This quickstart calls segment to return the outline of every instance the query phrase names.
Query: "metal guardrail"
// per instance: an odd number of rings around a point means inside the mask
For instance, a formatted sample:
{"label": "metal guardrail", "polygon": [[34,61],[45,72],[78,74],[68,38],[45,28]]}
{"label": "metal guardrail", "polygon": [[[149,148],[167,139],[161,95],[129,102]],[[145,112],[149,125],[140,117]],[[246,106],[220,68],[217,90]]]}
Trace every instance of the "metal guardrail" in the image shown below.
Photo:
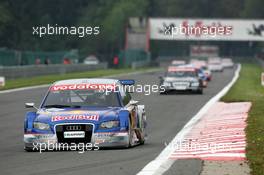
{"label": "metal guardrail", "polygon": [[160,67],[161,65],[161,63],[156,61],[134,61],[136,62],[132,62],[131,67],[133,69],[141,68],[146,67]]}
{"label": "metal guardrail", "polygon": [[20,66],[0,67],[0,76],[2,76],[8,79],[22,78],[40,76],[44,75],[59,74],[61,75],[67,73],[78,72],[95,70],[104,69],[108,68],[108,64],[104,62],[102,63],[97,64],[99,65],[93,65],[77,64],[73,64],[65,65],[61,64],[41,65],[36,65]]}
{"label": "metal guardrail", "polygon": [[137,62],[132,62],[131,67],[133,69],[135,69],[145,67],[149,65],[149,62],[145,61],[135,61]]}
{"label": "metal guardrail", "polygon": [[256,60],[258,61],[258,62],[261,67],[264,68],[264,60],[260,58]]}

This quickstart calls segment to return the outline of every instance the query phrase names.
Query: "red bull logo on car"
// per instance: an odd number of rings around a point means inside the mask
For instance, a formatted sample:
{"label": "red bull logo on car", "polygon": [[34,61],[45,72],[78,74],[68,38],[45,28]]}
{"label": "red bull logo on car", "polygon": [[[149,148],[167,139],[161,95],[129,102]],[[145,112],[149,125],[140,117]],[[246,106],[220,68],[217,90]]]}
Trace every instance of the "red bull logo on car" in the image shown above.
{"label": "red bull logo on car", "polygon": [[98,121],[99,119],[99,115],[67,115],[63,116],[58,115],[54,116],[53,116],[51,120],[53,121],[51,122],[66,120],[89,120]]}

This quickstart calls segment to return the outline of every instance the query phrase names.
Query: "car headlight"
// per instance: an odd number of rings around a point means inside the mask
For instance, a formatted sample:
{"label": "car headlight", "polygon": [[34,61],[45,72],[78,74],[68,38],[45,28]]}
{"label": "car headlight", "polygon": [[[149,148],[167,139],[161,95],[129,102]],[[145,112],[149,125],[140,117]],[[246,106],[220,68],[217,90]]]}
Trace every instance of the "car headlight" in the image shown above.
{"label": "car headlight", "polygon": [[164,81],[163,84],[163,86],[171,86],[171,83],[169,82]]}
{"label": "car headlight", "polygon": [[42,130],[49,130],[50,129],[50,125],[45,123],[38,122],[34,122],[33,125],[34,128]]}
{"label": "car headlight", "polygon": [[193,86],[199,86],[199,82],[194,82],[190,85]]}
{"label": "car headlight", "polygon": [[119,125],[119,121],[106,121],[108,122],[103,122],[100,124],[100,128],[103,129],[108,129],[116,127],[120,126]]}

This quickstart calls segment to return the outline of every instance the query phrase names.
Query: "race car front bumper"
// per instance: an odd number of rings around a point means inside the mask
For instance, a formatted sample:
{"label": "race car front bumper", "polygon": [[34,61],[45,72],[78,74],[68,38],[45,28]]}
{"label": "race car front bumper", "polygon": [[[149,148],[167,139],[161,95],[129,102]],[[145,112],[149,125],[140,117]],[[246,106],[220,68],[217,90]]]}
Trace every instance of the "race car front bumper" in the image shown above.
{"label": "race car front bumper", "polygon": [[73,142],[73,143],[66,142],[66,143],[62,142],[58,142],[58,139],[56,134],[48,134],[28,133],[24,134],[24,138],[25,148],[28,149],[35,149],[35,151],[38,151],[39,149],[44,150],[61,150],[67,148],[70,150],[75,147],[73,145],[80,147],[84,146],[89,145],[88,147],[96,147],[96,149],[104,148],[105,147],[127,147],[129,142],[129,136],[128,132],[95,132],[97,133],[93,133],[91,140],[89,143],[77,143]]}
{"label": "race car front bumper", "polygon": [[192,86],[188,85],[182,86],[173,85],[169,86],[164,86],[165,91],[174,91],[172,90],[176,91],[174,90],[179,91],[196,91],[200,90],[200,86]]}

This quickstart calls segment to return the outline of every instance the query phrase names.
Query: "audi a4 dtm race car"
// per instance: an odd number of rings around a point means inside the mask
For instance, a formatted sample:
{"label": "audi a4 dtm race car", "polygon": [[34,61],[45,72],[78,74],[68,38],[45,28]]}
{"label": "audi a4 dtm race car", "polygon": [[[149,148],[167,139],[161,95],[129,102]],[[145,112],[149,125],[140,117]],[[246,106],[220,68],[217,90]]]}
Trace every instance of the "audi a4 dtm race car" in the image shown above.
{"label": "audi a4 dtm race car", "polygon": [[197,65],[190,64],[186,64],[186,65],[179,66],[177,67],[186,68],[191,68],[195,69],[196,73],[197,72],[199,79],[203,80],[202,81],[202,84],[204,88],[207,87],[208,83],[208,82],[210,79],[209,74],[206,74],[205,70],[201,67]]}
{"label": "audi a4 dtm race car", "polygon": [[196,68],[199,69],[200,69],[201,74],[205,74],[204,75],[207,81],[211,81],[212,76],[211,72],[208,68],[207,62],[204,60],[191,60],[189,65],[191,65]]}
{"label": "audi a4 dtm race car", "polygon": [[184,60],[173,60],[171,63],[172,66],[179,66],[187,64],[186,63],[186,61]]}
{"label": "audi a4 dtm race car", "polygon": [[134,84],[134,80],[95,79],[74,79],[70,80],[64,80],[56,82],[50,87],[39,108],[34,107],[34,103],[26,103],[26,108],[37,108],[35,112],[27,112],[25,117],[24,126],[24,136],[25,150],[30,151],[37,145],[41,147],[47,147],[50,143],[58,145],[86,143],[91,143],[97,147],[130,147],[139,144],[144,144],[145,139],[146,117],[144,105],[140,105],[138,101],[134,101],[125,87]]}
{"label": "audi a4 dtm race car", "polygon": [[214,58],[208,58],[208,69],[213,72],[223,72],[223,67],[222,63],[221,58],[215,57],[217,58],[212,57]]}
{"label": "audi a4 dtm race car", "polygon": [[165,91],[161,91],[161,94],[165,94],[171,91],[186,91],[195,92],[201,94],[203,93],[203,82],[199,77],[197,70],[197,69],[190,67],[169,67],[167,72],[164,77],[160,77],[161,79],[160,85],[165,89]]}

